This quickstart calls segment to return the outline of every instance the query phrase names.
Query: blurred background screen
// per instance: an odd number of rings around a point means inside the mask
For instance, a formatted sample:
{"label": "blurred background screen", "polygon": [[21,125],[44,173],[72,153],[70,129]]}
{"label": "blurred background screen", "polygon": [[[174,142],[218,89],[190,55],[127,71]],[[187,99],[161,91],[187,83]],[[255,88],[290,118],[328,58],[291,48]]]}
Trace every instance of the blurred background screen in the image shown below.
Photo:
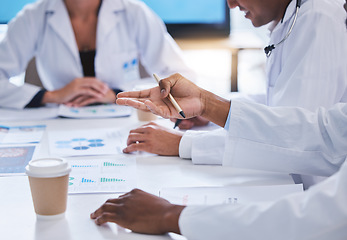
{"label": "blurred background screen", "polygon": [[182,23],[203,23],[207,24],[216,23],[223,23],[225,19],[225,0],[207,0],[203,1],[185,0],[142,0],[150,7],[163,19],[165,23],[173,24]]}
{"label": "blurred background screen", "polygon": [[[162,18],[165,23],[170,34],[176,37],[193,37],[228,36],[230,33],[230,11],[225,0],[205,0],[201,1],[191,0],[142,0]],[[0,0],[0,23],[5,24],[9,22],[27,3],[35,2],[37,0]]]}
{"label": "blurred background screen", "polygon": [[35,2],[37,0],[0,0],[0,22],[1,24],[5,24],[13,18],[23,7],[24,6],[29,3]]}
{"label": "blurred background screen", "polygon": [[220,36],[228,36],[230,33],[230,11],[225,0],[205,0],[201,1],[191,0],[142,0],[162,18],[171,34],[175,37],[197,37]]}

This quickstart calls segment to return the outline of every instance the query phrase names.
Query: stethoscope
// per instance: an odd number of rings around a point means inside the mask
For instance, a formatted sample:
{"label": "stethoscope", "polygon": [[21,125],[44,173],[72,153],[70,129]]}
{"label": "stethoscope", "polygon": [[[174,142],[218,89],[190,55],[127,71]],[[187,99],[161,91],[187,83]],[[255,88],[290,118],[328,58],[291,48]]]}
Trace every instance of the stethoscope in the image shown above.
{"label": "stethoscope", "polygon": [[290,28],[287,34],[286,35],[281,41],[276,44],[269,45],[266,47],[264,49],[266,56],[269,57],[274,49],[279,45],[283,43],[289,36],[291,33],[294,26],[295,25],[298,14],[299,9],[301,6],[301,0],[297,0],[296,3],[296,7],[294,19]]}

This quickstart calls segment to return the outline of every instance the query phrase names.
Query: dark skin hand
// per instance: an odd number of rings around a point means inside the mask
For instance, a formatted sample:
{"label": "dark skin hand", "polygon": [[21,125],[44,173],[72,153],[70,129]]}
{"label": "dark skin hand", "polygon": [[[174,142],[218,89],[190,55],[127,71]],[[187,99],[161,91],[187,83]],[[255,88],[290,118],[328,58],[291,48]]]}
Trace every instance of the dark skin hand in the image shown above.
{"label": "dark skin hand", "polygon": [[[156,87],[140,91],[122,92],[117,95],[117,104],[122,105],[127,105],[145,111],[150,111],[165,118],[182,118],[167,97],[170,92],[174,98],[184,111],[187,118],[198,116],[200,116],[203,109],[201,98],[201,92],[202,90],[190,81],[185,79],[179,74],[174,74],[164,82],[162,81],[159,82],[160,87]],[[170,85],[176,86],[170,90]],[[180,90],[184,88],[184,92]]]}
{"label": "dark skin hand", "polygon": [[179,105],[183,110],[187,118],[190,118],[200,116],[220,126],[224,127],[230,107],[230,101],[229,101],[218,96],[199,87],[179,74],[174,74],[167,78],[159,81],[159,87],[157,87],[140,91],[124,92],[118,94],[116,103],[120,105],[125,105],[146,111],[150,111],[165,118],[181,118],[178,112],[167,98],[170,92]]}
{"label": "dark skin hand", "polygon": [[137,151],[143,151],[147,152],[161,155],[166,156],[179,156],[179,144],[183,133],[172,129],[168,129],[164,127],[153,122],[149,123],[144,125],[130,131],[127,141],[127,147],[122,151],[125,153],[129,153]]}
{"label": "dark skin hand", "polygon": [[138,233],[155,234],[164,234],[168,232],[172,232],[180,234],[178,223],[179,216],[184,208],[184,206],[174,205],[170,203],[166,200],[138,189],[135,189],[130,192],[123,195],[118,198],[108,200],[98,209],[90,215],[91,219],[94,219],[97,225],[101,225],[108,222],[112,222]]}

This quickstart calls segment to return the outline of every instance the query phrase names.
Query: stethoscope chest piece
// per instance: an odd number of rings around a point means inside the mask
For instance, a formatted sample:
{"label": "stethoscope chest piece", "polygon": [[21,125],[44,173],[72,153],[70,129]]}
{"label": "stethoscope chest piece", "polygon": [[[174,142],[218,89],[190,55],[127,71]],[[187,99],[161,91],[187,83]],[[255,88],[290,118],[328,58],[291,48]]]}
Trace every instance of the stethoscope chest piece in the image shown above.
{"label": "stethoscope chest piece", "polygon": [[268,46],[264,48],[265,53],[268,58],[271,54],[273,49],[275,49],[275,45],[273,43],[272,45],[268,45]]}

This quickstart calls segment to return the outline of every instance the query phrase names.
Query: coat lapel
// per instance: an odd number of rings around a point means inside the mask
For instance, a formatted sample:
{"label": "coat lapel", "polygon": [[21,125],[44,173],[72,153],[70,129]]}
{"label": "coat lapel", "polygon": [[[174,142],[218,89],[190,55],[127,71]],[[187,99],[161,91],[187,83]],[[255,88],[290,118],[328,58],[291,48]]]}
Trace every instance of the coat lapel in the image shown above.
{"label": "coat lapel", "polygon": [[103,2],[100,10],[97,29],[97,48],[101,47],[105,41],[107,37],[112,31],[115,28],[119,21],[119,16],[117,13],[125,10],[124,2],[120,0],[114,1],[116,0],[103,0]]}
{"label": "coat lapel", "polygon": [[46,13],[48,15],[47,18],[47,23],[52,29],[61,39],[66,45],[69,49],[78,63],[80,62],[79,57],[78,49],[76,41],[70,20],[67,10],[63,2],[63,0],[50,0],[50,5]]}

